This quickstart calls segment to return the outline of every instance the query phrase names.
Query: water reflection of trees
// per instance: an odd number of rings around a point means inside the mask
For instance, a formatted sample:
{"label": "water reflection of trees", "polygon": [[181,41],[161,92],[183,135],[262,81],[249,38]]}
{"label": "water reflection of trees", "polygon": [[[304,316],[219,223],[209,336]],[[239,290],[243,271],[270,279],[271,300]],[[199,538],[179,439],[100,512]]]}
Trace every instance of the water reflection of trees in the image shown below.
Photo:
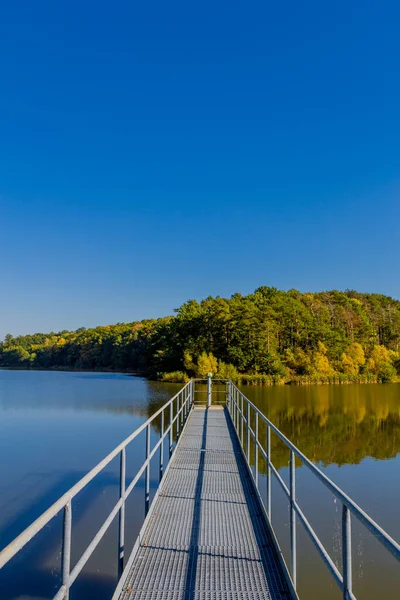
{"label": "water reflection of trees", "polygon": [[[345,386],[341,389],[337,386],[314,386],[305,390],[282,389],[273,391],[257,390],[251,393],[252,400],[286,436],[312,460],[326,465],[334,463],[340,465],[358,463],[366,457],[385,459],[395,457],[400,450],[400,386],[396,385],[386,386]],[[273,462],[277,468],[288,465],[288,450],[274,434],[271,440]],[[259,428],[261,439],[266,435],[266,424],[260,421]],[[265,469],[265,463],[260,466]]]}
{"label": "water reflection of trees", "polygon": [[[314,386],[307,388],[279,387],[273,388],[245,388],[246,394],[279,429],[314,462],[320,462],[325,466],[331,464],[357,464],[366,457],[372,457],[376,459],[386,459],[394,457],[400,452],[400,385],[350,386]],[[147,410],[148,417],[162,406],[176,390],[162,384],[149,383],[150,399]],[[289,453],[287,448],[274,433],[271,439],[272,460],[277,468],[288,466]],[[266,440],[266,424],[260,419],[259,424],[259,435],[261,440]],[[260,455],[259,462],[260,471],[265,473],[265,463]],[[157,419],[154,423],[154,427],[159,433],[161,420]],[[254,461],[254,451],[251,447],[251,460]]]}
{"label": "water reflection of trees", "polygon": [[[394,457],[400,452],[400,384],[385,385],[313,386],[305,387],[279,386],[266,388],[245,387],[243,391],[280,430],[314,462],[320,462],[324,465],[335,464],[357,464],[366,457],[372,457],[376,459],[386,459]],[[162,406],[181,388],[181,384],[166,384],[159,382],[146,382],[147,389],[142,403],[129,405],[109,406],[103,408],[112,412],[129,413],[139,415],[145,420],[155,413]],[[271,441],[273,463],[278,468],[288,466],[289,451],[273,433]],[[260,420],[259,425],[259,434],[261,441],[266,439],[266,424]],[[155,433],[160,434],[161,420],[159,416],[152,424]],[[259,464],[261,472],[265,472],[265,463],[260,455]],[[216,399],[222,400],[224,395],[220,394]],[[164,417],[167,425],[169,413]]]}

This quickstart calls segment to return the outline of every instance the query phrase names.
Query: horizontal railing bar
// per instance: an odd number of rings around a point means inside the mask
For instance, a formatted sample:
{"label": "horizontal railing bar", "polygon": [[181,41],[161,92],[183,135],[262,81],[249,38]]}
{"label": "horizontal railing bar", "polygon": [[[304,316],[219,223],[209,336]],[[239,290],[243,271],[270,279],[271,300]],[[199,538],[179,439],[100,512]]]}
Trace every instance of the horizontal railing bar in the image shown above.
{"label": "horizontal railing bar", "polygon": [[[313,473],[340,501],[348,507],[348,508],[383,545],[394,555],[397,560],[400,560],[400,545],[388,534],[366,513],[348,496],[321,471],[264,415],[232,382],[233,387],[239,394],[259,415],[264,421],[285,444]],[[229,396],[233,398],[232,394],[228,392]]]}
{"label": "horizontal railing bar", "polygon": [[67,592],[67,589],[65,585],[62,585],[56,594],[53,598],[53,600],[63,600]]}
{"label": "horizontal railing bar", "polygon": [[[336,566],[315,532],[299,506],[295,501],[294,506],[296,513],[301,521],[304,527],[309,535],[320,555],[331,572],[336,582],[341,589],[343,589],[343,578]],[[357,600],[353,593],[350,593],[350,600]]]}
{"label": "horizontal railing bar", "polygon": [[183,407],[181,408],[180,408],[178,412],[176,414],[172,421],[172,425],[177,420],[179,416],[183,411]]}
{"label": "horizontal railing bar", "polygon": [[280,476],[278,471],[272,462],[268,461],[268,466],[269,466],[279,482],[284,492],[289,499],[290,497],[290,493],[288,488],[281,476]]}
{"label": "horizontal railing bar", "polygon": [[256,443],[257,445],[263,455],[266,460],[268,460],[266,451],[265,450],[258,439],[257,438]]}
{"label": "horizontal railing bar", "polygon": [[143,474],[146,469],[146,468],[153,457],[160,444],[161,440],[159,440],[159,442],[153,449],[149,455],[150,456],[146,459],[137,473],[126,490],[125,495],[126,500],[127,498],[130,494],[138,481]]}
{"label": "horizontal railing bar", "polygon": [[[334,563],[312,527],[299,506],[296,501],[293,504],[296,512],[305,529],[309,535],[312,542],[313,542],[321,557],[324,561],[331,573],[339,587],[343,590],[343,578],[341,574]],[[356,600],[355,596],[352,593],[350,597],[352,600]]]}
{"label": "horizontal railing bar", "polygon": [[112,522],[118,513],[122,505],[122,498],[120,498],[99,530],[74,567],[71,572],[69,581],[71,586],[74,582],[81,571],[90,557],[105,534],[110,526]]}
{"label": "horizontal railing bar", "polygon": [[238,404],[235,403],[236,408],[237,406],[238,414],[242,417],[240,418],[244,421],[243,422],[247,424],[247,419],[243,412],[241,410]]}
{"label": "horizontal railing bar", "polygon": [[[201,382],[203,381],[206,382],[209,380],[206,378],[194,378],[190,381]],[[226,383],[230,380],[226,379],[218,379],[212,378],[212,382],[217,382],[215,381]]]}
{"label": "horizontal railing bar", "polygon": [[[226,394],[226,390],[218,390],[212,389],[212,394],[219,393],[221,393]],[[208,390],[195,390],[195,393],[208,393]]]}
{"label": "horizontal railing bar", "polygon": [[[29,526],[7,546],[0,552],[0,569],[22,548],[54,517],[99,473],[131,442],[153,422],[155,418],[159,415],[189,386],[191,382],[189,382],[164,405],[159,409],[136,430],[122,442],[101,461],[79,481],[62,496]],[[181,412],[183,407],[177,413],[176,418]]]}

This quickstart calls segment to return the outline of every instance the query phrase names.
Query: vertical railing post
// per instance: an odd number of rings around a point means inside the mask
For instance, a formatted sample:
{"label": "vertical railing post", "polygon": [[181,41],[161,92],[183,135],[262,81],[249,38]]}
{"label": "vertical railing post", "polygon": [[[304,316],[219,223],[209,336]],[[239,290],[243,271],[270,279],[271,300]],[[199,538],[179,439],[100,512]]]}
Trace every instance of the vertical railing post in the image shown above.
{"label": "vertical railing post", "polygon": [[239,397],[238,390],[235,390],[235,401],[236,427],[237,432],[239,438],[239,422],[240,424],[239,418],[240,420],[239,411],[239,407],[238,403]]}
{"label": "vertical railing post", "polygon": [[348,600],[352,591],[352,567],[351,544],[351,515],[346,505],[342,504],[342,552],[343,574],[343,599]]}
{"label": "vertical railing post", "polygon": [[244,448],[244,403],[243,396],[241,393],[241,439],[240,437],[241,441],[242,448]]}
{"label": "vertical railing post", "polygon": [[211,375],[209,374],[207,374],[207,406],[208,408],[211,406],[212,400],[212,384]]}
{"label": "vertical railing post", "polygon": [[238,431],[238,424],[239,426],[238,415],[237,396],[237,390],[235,387],[233,390],[233,396],[234,416],[234,423],[236,431],[237,433]]}
{"label": "vertical railing post", "polygon": [[[150,501],[150,460],[147,464],[145,474],[145,515],[147,515],[149,509]],[[150,423],[146,428],[146,460],[149,460],[150,450]]]}
{"label": "vertical railing post", "polygon": [[295,470],[295,455],[293,451],[290,451],[290,537],[291,559],[291,574],[294,587],[296,590],[297,574],[297,561],[296,538],[296,513],[294,504],[296,499]]}
{"label": "vertical railing post", "polygon": [[119,548],[118,555],[118,580],[121,576],[123,571],[124,559],[124,544],[125,522],[125,499],[126,477],[126,451],[125,447],[121,450],[120,457],[120,499],[122,500],[121,507],[119,513],[119,537],[118,544]]}
{"label": "vertical railing post", "polygon": [[170,405],[170,415],[169,434],[169,457],[170,459],[172,455],[173,443],[173,402],[171,402]]}
{"label": "vertical railing post", "polygon": [[231,389],[231,398],[232,416],[232,420],[235,428],[236,430],[236,389],[235,389],[232,384]]}
{"label": "vertical railing post", "polygon": [[229,414],[231,414],[231,409],[230,411],[231,406],[230,401],[230,383],[231,382],[227,381],[226,386],[226,403],[228,410]]}
{"label": "vertical railing post", "polygon": [[180,394],[178,394],[177,399],[177,405],[176,424],[176,439],[178,440],[180,433],[180,411],[179,413],[180,407]]}
{"label": "vertical railing post", "polygon": [[181,397],[181,404],[180,423],[181,423],[180,430],[181,431],[183,430],[184,420],[184,414],[185,390],[182,390],[180,395]]}
{"label": "vertical railing post", "polygon": [[255,417],[255,483],[258,490],[258,453],[259,455],[258,448],[258,413],[256,410]]}
{"label": "vertical railing post", "polygon": [[62,554],[62,583],[66,588],[66,592],[64,598],[65,600],[69,600],[70,576],[71,548],[72,519],[72,512],[71,501],[66,504],[64,508],[63,531]]}
{"label": "vertical railing post", "polygon": [[246,451],[247,461],[250,466],[250,404],[247,400],[247,415],[246,422],[247,420],[246,440]]}
{"label": "vertical railing post", "polygon": [[240,408],[239,403],[240,399],[240,395],[238,390],[236,390],[236,411],[237,431],[239,439],[240,442]]}
{"label": "vertical railing post", "polygon": [[271,459],[271,434],[270,427],[267,423],[266,449],[266,484],[267,506],[267,512],[270,522],[271,520],[271,469],[270,465]]}
{"label": "vertical railing post", "polygon": [[161,414],[161,432],[160,455],[159,476],[159,480],[161,481],[163,474],[163,469],[164,449],[164,411],[162,411]]}

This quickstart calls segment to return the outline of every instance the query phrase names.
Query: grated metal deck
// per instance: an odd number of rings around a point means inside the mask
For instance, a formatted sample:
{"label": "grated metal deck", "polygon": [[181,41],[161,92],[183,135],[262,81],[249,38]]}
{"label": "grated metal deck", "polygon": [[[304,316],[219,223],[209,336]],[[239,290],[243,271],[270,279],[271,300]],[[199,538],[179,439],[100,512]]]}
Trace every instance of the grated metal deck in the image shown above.
{"label": "grated metal deck", "polygon": [[164,480],[140,545],[126,580],[120,599],[125,600],[270,600],[286,600],[292,597],[268,525],[261,511],[250,476],[229,416],[221,406],[206,410],[197,406],[192,412]]}

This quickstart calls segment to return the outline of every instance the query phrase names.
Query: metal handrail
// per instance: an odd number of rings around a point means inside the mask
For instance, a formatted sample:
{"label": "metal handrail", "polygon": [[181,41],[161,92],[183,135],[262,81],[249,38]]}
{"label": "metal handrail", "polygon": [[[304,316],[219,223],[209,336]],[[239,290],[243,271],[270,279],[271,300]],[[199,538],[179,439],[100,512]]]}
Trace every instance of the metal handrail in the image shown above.
{"label": "metal handrail", "polygon": [[[108,529],[115,517],[119,513],[118,560],[119,578],[122,573],[124,565],[125,505],[126,500],[145,471],[145,514],[147,515],[150,505],[150,462],[160,448],[159,477],[160,482],[164,471],[164,440],[169,435],[169,460],[174,452],[173,427],[176,421],[176,439],[178,439],[193,406],[194,398],[194,384],[192,379],[166,403],[83,477],[8,545],[0,553],[0,569],[5,565],[41,530],[62,510],[64,511],[62,546],[62,584],[52,600],[68,600],[70,588]],[[120,497],[89,545],[71,571],[72,503],[73,498],[82,490],[118,455],[120,455]],[[141,467],[126,489],[126,448],[142,431],[146,431],[146,457]],[[150,451],[150,427],[153,421],[161,414],[161,426],[160,439]],[[164,428],[164,413],[169,406],[169,426]],[[174,404],[176,400],[176,413],[174,417]]]}
{"label": "metal handrail", "polygon": [[[169,460],[174,450],[174,424],[177,443],[193,406],[195,395],[195,381],[207,381],[208,405],[211,405],[211,378],[191,380],[145,422],[121,443],[5,548],[0,553],[0,569],[6,564],[62,510],[64,511],[62,546],[62,584],[52,600],[69,600],[69,590],[116,516],[119,515],[118,552],[119,590],[124,563],[125,511],[126,500],[145,472],[145,513],[150,519],[150,462],[159,449],[159,482],[164,474],[164,440],[169,436]],[[301,521],[312,541],[343,593],[344,600],[356,600],[352,590],[351,535],[351,512],[371,532],[396,559],[400,561],[400,545],[392,538],[293,444],[230,380],[213,380],[226,384],[226,398],[228,410],[257,489],[259,483],[258,450],[265,459],[267,466],[267,484],[266,503],[260,498],[267,516],[271,522],[271,473],[275,475],[289,501],[290,507],[290,540],[291,576],[296,589],[297,569],[296,517]],[[120,480],[119,499],[90,543],[71,570],[72,510],[72,500],[82,490],[118,455],[120,455]],[[342,502],[342,545],[343,573],[340,572],[296,501],[295,456]],[[146,458],[130,484],[126,488],[126,448],[142,431],[146,431]],[[290,450],[289,488],[285,483],[271,460],[271,431],[275,433]],[[150,426],[159,415],[161,419],[160,438],[151,450]],[[265,448],[259,439],[259,418],[267,424]],[[250,467],[250,439],[254,440],[255,456],[255,474]],[[169,426],[165,428],[165,412],[169,407]],[[126,571],[137,547],[137,541],[126,566]],[[251,410],[254,414],[254,430],[251,426]],[[176,400],[176,410],[174,416],[174,404]]]}
{"label": "metal handrail", "polygon": [[[228,410],[247,462],[250,468],[250,436],[253,438],[255,446],[255,473],[250,469],[258,490],[258,449],[263,454],[267,464],[267,490],[266,507],[262,499],[266,513],[271,522],[271,472],[275,475],[288,499],[290,504],[290,537],[291,575],[294,587],[296,588],[297,570],[296,531],[296,515],[298,516],[315,546],[343,593],[344,600],[356,600],[352,590],[351,533],[351,512],[367,528],[396,559],[400,561],[400,545],[314,464],[244,395],[233,382],[227,381],[227,400]],[[340,573],[327,551],[296,501],[295,472],[295,455],[319,479],[342,504],[342,552],[343,574]],[[290,450],[289,483],[289,489],[271,461],[271,430],[279,437]],[[258,439],[258,421],[260,417],[267,424],[267,431],[265,449]],[[255,416],[255,431],[251,427],[251,409]],[[244,446],[244,425],[246,425],[246,446]],[[243,408],[246,402],[246,416]]]}
{"label": "metal handrail", "polygon": [[[212,382],[219,382],[227,384],[229,381],[230,380],[224,379],[220,379],[212,377]],[[191,381],[198,382],[206,382],[208,381],[208,377],[206,378],[192,378]]]}

